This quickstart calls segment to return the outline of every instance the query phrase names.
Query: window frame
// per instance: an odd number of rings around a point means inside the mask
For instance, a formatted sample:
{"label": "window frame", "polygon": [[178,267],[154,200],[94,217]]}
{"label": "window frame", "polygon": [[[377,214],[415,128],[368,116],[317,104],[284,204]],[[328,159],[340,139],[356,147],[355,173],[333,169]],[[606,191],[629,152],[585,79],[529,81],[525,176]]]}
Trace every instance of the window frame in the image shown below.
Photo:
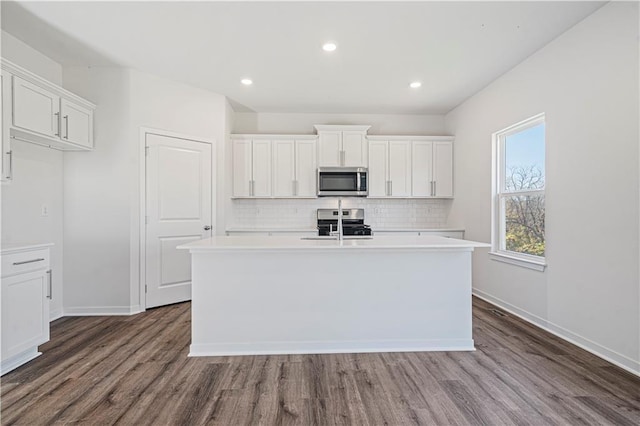
{"label": "window frame", "polygon": [[[543,195],[546,202],[546,169],[545,173],[545,184],[542,189],[528,190],[506,191],[505,185],[506,179],[506,155],[505,144],[507,137],[521,132],[546,122],[544,112],[519,122],[492,134],[492,146],[493,150],[492,169],[492,249],[489,255],[491,259],[544,272],[546,265],[546,257],[506,250],[506,239],[505,200],[510,197],[517,196]],[[545,156],[546,154],[546,130],[545,132]]]}

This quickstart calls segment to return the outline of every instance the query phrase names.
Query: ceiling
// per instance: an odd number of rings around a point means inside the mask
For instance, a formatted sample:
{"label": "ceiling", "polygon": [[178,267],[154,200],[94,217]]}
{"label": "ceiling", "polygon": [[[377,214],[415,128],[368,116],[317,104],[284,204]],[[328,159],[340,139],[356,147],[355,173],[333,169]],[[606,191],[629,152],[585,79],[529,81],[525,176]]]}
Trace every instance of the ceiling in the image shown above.
{"label": "ceiling", "polygon": [[[515,2],[93,2],[2,2],[2,28],[65,66],[122,65],[200,87],[228,96],[236,111],[282,112],[432,114],[446,113],[600,7],[604,2],[550,1]],[[338,47],[333,53],[324,52],[320,46],[327,41],[334,41]],[[408,88],[411,81],[423,82],[419,89]],[[239,82],[249,77],[255,84],[246,87]]]}

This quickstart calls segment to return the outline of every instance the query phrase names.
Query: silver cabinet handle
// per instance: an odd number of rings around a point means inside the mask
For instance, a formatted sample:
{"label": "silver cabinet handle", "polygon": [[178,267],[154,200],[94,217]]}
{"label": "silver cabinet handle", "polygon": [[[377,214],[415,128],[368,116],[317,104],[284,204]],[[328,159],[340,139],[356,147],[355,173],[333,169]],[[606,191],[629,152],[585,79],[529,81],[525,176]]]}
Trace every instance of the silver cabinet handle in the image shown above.
{"label": "silver cabinet handle", "polygon": [[433,196],[434,196],[434,181],[430,181],[430,195]]}
{"label": "silver cabinet handle", "polygon": [[345,166],[345,151],[343,150],[341,151],[340,152],[340,164],[341,166]]}
{"label": "silver cabinet handle", "polygon": [[433,196],[437,196],[437,181],[433,181]]}
{"label": "silver cabinet handle", "polygon": [[13,175],[13,155],[12,150],[11,150],[7,152],[7,154],[9,157],[9,169],[6,175],[7,180],[8,179],[12,179]]}
{"label": "silver cabinet handle", "polygon": [[53,114],[58,118],[56,119],[57,125],[57,133],[53,134],[56,136],[60,136],[60,129],[61,125],[60,120],[60,112],[57,112]]}
{"label": "silver cabinet handle", "polygon": [[294,180],[292,180],[292,194],[293,196],[297,195],[296,192],[296,181]]}
{"label": "silver cabinet handle", "polygon": [[68,140],[69,136],[69,117],[70,116],[66,115],[63,117],[65,120],[65,131],[66,135],[63,137]]}
{"label": "silver cabinet handle", "polygon": [[13,264],[14,266],[26,264],[38,262],[46,260],[43,258],[36,258],[38,259],[26,260],[28,261],[13,262]]}
{"label": "silver cabinet handle", "polygon": [[299,182],[297,179],[295,182],[295,195],[298,196],[299,194]]}
{"label": "silver cabinet handle", "polygon": [[389,184],[389,195],[392,196],[393,194],[393,187],[392,185],[393,183],[390,179]]}
{"label": "silver cabinet handle", "polygon": [[46,272],[48,276],[48,290],[47,297],[48,299],[52,299],[53,294],[52,283],[52,270],[50,269],[46,271]]}
{"label": "silver cabinet handle", "polygon": [[386,183],[385,194],[387,196],[391,195],[389,193],[389,182],[388,180],[384,183]]}
{"label": "silver cabinet handle", "polygon": [[202,228],[206,231],[207,231],[211,230],[211,226],[210,225],[206,225]]}

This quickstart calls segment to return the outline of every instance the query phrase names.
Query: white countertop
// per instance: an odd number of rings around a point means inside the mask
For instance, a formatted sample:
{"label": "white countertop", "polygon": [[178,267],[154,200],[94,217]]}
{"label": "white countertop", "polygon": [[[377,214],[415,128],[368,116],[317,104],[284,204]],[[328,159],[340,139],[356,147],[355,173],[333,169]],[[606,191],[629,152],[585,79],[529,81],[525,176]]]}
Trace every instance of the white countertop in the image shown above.
{"label": "white countertop", "polygon": [[[247,228],[237,227],[235,228],[227,228],[225,232],[276,232],[286,233],[293,232],[317,232],[317,228]],[[462,228],[388,228],[390,229],[382,228],[373,228],[373,232],[446,232],[463,232],[466,230]]]}
{"label": "white countertop", "polygon": [[436,236],[376,236],[370,239],[349,239],[341,241],[326,239],[305,239],[293,236],[229,236],[227,237],[214,237],[179,246],[178,249],[187,249],[193,252],[240,250],[328,250],[373,249],[413,249],[428,250],[461,249],[471,250],[475,248],[481,248],[490,247],[491,244]]}
{"label": "white countertop", "polygon": [[55,245],[52,243],[10,243],[4,244],[3,242],[0,252],[1,254],[5,254],[14,252],[32,250],[48,247]]}

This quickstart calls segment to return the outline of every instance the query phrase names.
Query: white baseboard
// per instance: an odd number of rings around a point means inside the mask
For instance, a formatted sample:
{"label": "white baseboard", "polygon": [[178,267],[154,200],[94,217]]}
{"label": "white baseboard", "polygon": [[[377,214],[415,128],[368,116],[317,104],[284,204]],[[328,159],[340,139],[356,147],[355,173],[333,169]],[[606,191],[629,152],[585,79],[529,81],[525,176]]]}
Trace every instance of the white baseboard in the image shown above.
{"label": "white baseboard", "polygon": [[380,341],[307,341],[243,343],[213,343],[191,344],[189,357],[210,356],[266,355],[291,354],[314,354],[347,353],[396,352],[450,351],[475,351],[473,339],[441,339],[439,340],[402,340]]}
{"label": "white baseboard", "polygon": [[640,376],[640,361],[637,361],[570,331],[551,322],[482,291],[477,289],[473,289],[473,294],[477,297],[488,302],[542,329],[599,357],[637,376]]}
{"label": "white baseboard", "polygon": [[137,314],[143,311],[139,305],[133,306],[107,306],[85,307],[64,307],[64,316],[125,316]]}
{"label": "white baseboard", "polygon": [[11,357],[3,361],[0,365],[0,375],[3,375],[23,365],[37,357],[43,354],[37,350],[37,346],[29,349]]}
{"label": "white baseboard", "polygon": [[52,322],[64,316],[64,314],[62,310],[57,310],[55,311],[51,311],[50,314],[50,321],[48,322]]}

